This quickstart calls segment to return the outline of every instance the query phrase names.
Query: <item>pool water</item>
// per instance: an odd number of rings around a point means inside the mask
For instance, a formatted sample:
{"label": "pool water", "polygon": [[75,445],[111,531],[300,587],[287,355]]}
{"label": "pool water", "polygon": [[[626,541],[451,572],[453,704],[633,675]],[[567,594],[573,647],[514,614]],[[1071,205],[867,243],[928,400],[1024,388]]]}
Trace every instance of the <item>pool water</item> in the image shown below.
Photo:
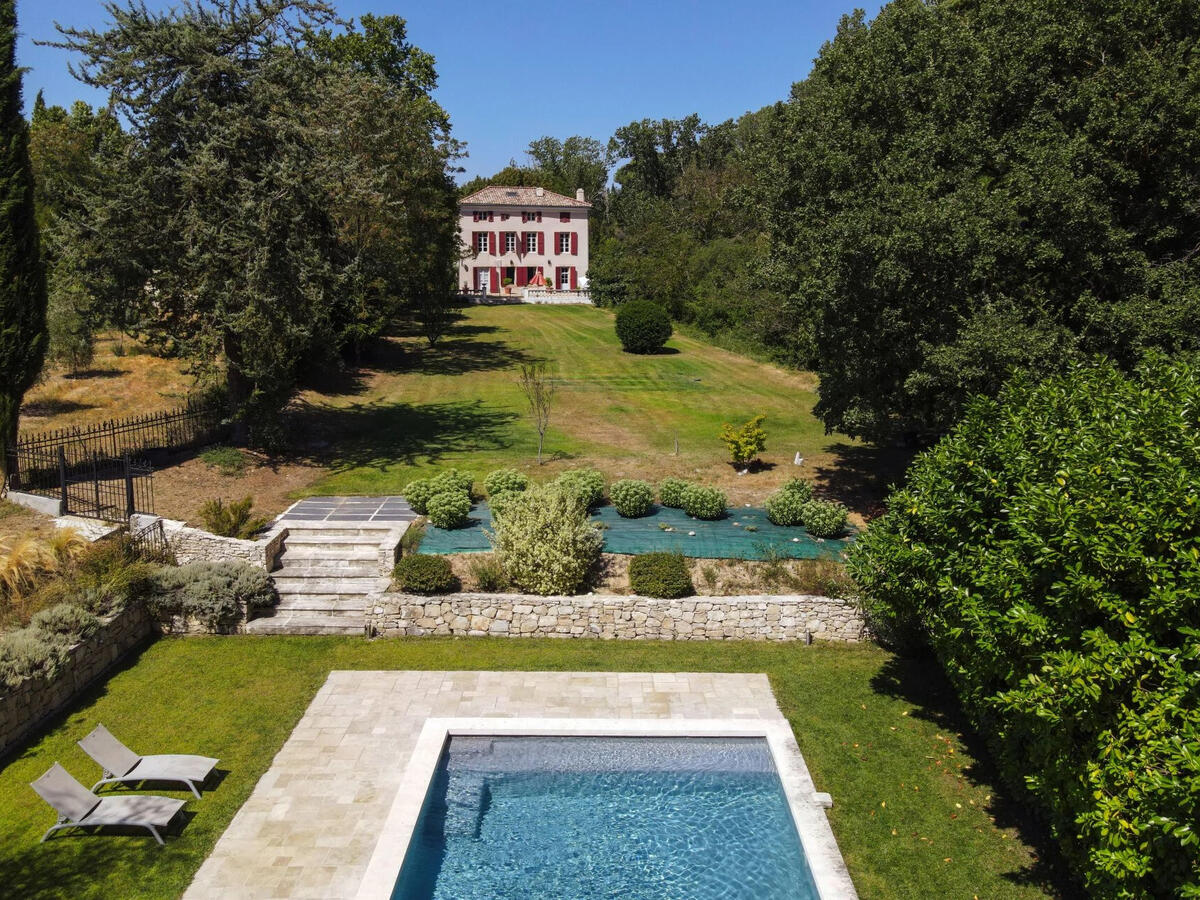
{"label": "pool water", "polygon": [[767,743],[761,738],[450,737],[440,761],[394,891],[392,900],[497,900],[503,898],[662,900],[714,900],[718,898],[814,900],[818,897]]}

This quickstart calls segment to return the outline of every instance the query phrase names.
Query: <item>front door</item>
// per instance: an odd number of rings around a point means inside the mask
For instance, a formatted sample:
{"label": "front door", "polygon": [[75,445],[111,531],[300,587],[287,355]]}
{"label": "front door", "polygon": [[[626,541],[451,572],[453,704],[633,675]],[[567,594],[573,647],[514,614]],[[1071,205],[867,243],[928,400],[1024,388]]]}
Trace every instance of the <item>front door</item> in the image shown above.
{"label": "front door", "polygon": [[485,267],[478,267],[476,270],[476,289],[480,294],[486,294],[489,287],[490,270]]}

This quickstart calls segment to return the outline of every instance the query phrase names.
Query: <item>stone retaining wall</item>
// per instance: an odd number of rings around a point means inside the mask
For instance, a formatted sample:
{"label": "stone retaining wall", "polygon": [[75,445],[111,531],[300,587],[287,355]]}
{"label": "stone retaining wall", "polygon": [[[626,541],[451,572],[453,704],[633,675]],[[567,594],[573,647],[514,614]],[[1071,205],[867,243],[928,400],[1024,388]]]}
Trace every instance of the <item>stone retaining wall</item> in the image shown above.
{"label": "stone retaining wall", "polygon": [[125,609],[103,622],[93,634],[70,649],[68,658],[54,679],[29,678],[12,688],[0,682],[0,756],[16,745],[46,720],[70,705],[79,694],[100,677],[132,649],[145,641],[156,629],[142,603],[130,603]]}
{"label": "stone retaining wall", "polygon": [[[268,573],[273,570],[281,553],[288,530],[277,525],[254,540],[245,540],[219,536],[176,520],[162,519],[163,531],[179,565],[200,561],[218,561],[242,560],[265,569]],[[142,515],[135,515],[131,520],[131,527],[136,531],[151,525],[158,517]]]}
{"label": "stone retaining wall", "polygon": [[866,639],[864,621],[852,601],[810,595],[706,597],[696,596],[677,600],[615,595],[550,597],[510,594],[461,593],[430,597],[404,594],[384,594],[366,610],[369,633],[380,635],[502,635],[516,637],[588,637],[657,640],[811,640],[856,642]]}

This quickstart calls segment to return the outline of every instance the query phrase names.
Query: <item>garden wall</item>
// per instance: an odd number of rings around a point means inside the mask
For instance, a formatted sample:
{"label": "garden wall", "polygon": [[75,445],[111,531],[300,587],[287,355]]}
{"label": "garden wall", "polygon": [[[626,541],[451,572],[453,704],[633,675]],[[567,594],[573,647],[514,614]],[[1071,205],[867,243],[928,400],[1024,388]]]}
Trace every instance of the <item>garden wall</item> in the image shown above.
{"label": "garden wall", "polygon": [[[219,536],[203,530],[191,527],[180,521],[161,519],[164,535],[180,565],[200,561],[214,562],[240,560],[259,566],[269,572],[274,569],[288,533],[288,529],[275,526],[255,540],[246,540]],[[135,531],[151,525],[158,517],[136,514],[131,521],[131,526]]]}
{"label": "garden wall", "polygon": [[102,623],[94,633],[70,649],[66,660],[54,679],[29,678],[12,688],[0,682],[0,755],[4,754],[45,721],[69,705],[77,695],[98,679],[132,649],[146,640],[155,630],[155,625],[142,603],[129,603],[124,609]]}
{"label": "garden wall", "polygon": [[382,635],[505,635],[515,637],[590,637],[643,640],[806,640],[857,642],[866,638],[864,621],[852,601],[810,595],[702,597],[669,600],[617,595],[552,597],[506,594],[461,593],[431,597],[401,594],[383,594],[367,611],[368,633]]}

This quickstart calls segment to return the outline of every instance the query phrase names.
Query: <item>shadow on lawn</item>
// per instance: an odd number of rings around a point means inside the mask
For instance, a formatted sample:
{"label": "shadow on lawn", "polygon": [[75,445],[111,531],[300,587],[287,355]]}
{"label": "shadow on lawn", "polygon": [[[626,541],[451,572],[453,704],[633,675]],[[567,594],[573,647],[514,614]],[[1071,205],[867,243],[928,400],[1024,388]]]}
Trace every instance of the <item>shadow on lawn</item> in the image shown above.
{"label": "shadow on lawn", "polygon": [[1015,828],[1023,842],[1034,849],[1036,859],[1027,867],[1001,876],[1016,884],[1036,886],[1051,896],[1069,900],[1087,897],[1069,873],[1053,838],[1046,827],[1022,801],[1013,798],[1001,779],[986,745],[962,712],[953,688],[932,657],[910,657],[892,656],[871,680],[871,687],[876,693],[906,701],[915,705],[913,716],[932,723],[939,729],[958,735],[974,762],[961,771],[972,784],[989,789],[992,798],[988,811],[998,828]]}
{"label": "shadow on lawn", "polygon": [[379,468],[398,463],[413,465],[419,462],[435,463],[448,454],[504,449],[511,445],[510,425],[520,416],[514,412],[490,408],[478,400],[419,404],[396,402],[378,402],[342,407],[306,404],[293,408],[290,414],[289,432],[306,436],[313,446],[336,447],[336,452],[321,454],[321,463],[339,471],[368,466]]}
{"label": "shadow on lawn", "polygon": [[26,402],[22,405],[21,414],[25,417],[45,417],[66,414],[96,408],[94,404],[58,399],[46,399]]}
{"label": "shadow on lawn", "polygon": [[839,442],[824,448],[832,457],[827,463],[815,466],[815,482],[820,494],[827,495],[840,501],[869,521],[883,512],[883,504],[890,486],[902,484],[907,468],[918,451],[914,448],[865,446]]}

